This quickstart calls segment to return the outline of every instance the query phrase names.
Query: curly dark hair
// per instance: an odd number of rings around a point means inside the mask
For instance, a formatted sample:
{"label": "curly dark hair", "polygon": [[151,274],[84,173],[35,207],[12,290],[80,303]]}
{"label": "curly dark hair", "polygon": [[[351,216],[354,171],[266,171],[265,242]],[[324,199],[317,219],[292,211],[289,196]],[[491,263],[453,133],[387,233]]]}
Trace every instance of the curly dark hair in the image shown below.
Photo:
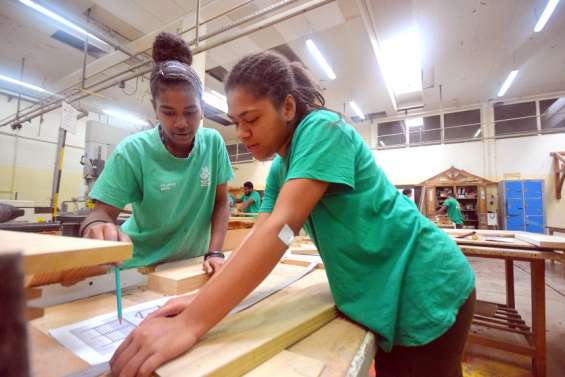
{"label": "curly dark hair", "polygon": [[318,108],[322,108],[325,104],[325,99],[321,93],[321,89],[304,66],[297,62],[291,62],[281,54],[271,51],[267,51],[245,56],[236,64],[229,74],[225,84],[226,92],[237,87],[242,87],[250,91],[255,98],[260,99],[267,96],[278,109],[282,106],[286,97],[290,94],[295,98],[296,104],[295,126],[311,111]]}
{"label": "curly dark hair", "polygon": [[191,66],[193,59],[192,53],[186,42],[178,35],[166,32],[162,32],[157,35],[153,44],[152,56],[155,63],[154,67],[151,73],[150,86],[152,97],[156,98],[160,89],[171,86],[186,83],[192,87],[201,100],[203,90],[201,80]]}

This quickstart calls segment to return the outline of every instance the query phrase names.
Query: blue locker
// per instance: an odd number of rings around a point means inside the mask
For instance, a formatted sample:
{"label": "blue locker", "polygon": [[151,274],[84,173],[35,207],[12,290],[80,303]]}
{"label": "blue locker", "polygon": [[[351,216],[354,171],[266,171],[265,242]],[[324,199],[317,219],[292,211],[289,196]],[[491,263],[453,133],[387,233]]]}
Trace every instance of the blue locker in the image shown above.
{"label": "blue locker", "polygon": [[542,180],[526,180],[522,181],[505,181],[501,182],[501,191],[504,198],[504,221],[505,229],[510,230],[525,231],[539,233],[544,233],[545,217],[544,210],[543,193],[544,189]]}

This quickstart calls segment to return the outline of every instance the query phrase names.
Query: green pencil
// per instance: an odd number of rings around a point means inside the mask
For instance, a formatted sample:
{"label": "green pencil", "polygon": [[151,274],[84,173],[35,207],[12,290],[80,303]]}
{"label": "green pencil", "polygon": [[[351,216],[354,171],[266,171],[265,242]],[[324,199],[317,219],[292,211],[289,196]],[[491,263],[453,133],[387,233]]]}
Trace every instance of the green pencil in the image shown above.
{"label": "green pencil", "polygon": [[117,309],[119,322],[121,325],[122,321],[122,308],[121,291],[120,270],[118,266],[116,266],[114,270],[115,272],[116,293],[117,305]]}

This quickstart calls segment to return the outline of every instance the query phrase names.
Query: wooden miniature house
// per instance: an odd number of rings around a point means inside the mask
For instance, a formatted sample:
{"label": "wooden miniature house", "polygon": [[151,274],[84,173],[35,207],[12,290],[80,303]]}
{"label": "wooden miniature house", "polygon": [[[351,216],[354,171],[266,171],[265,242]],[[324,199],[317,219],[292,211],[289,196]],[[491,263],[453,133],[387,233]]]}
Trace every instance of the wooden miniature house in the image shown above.
{"label": "wooden miniature house", "polygon": [[491,208],[495,200],[497,183],[475,175],[459,168],[452,167],[420,183],[424,186],[425,196],[425,205],[424,212],[426,216],[433,220],[435,218],[436,212],[441,206],[448,193],[453,193],[460,204],[464,220],[464,228],[488,229],[487,214],[494,208]]}

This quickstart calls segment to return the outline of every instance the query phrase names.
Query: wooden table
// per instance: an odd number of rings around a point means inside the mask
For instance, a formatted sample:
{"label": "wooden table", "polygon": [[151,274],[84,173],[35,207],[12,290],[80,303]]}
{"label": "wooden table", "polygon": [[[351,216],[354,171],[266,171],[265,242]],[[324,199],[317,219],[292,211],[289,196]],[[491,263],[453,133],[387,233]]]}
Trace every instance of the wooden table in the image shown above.
{"label": "wooden table", "polygon": [[[466,256],[497,259],[504,260],[505,266],[506,292],[506,300],[505,304],[493,303],[493,315],[475,314],[473,324],[517,334],[524,336],[528,345],[521,345],[488,338],[473,334],[469,334],[469,340],[475,343],[532,357],[532,371],[535,377],[546,377],[546,334],[545,285],[545,260],[564,260],[563,255],[550,250],[540,250],[530,245],[521,245],[523,248],[511,248],[506,245],[488,246],[480,245],[476,242],[470,243],[463,240],[458,240],[459,246]],[[516,309],[514,285],[514,261],[525,261],[529,263],[531,268],[531,300],[532,320],[531,329],[526,323]]]}
{"label": "wooden table", "polygon": [[[372,333],[342,317],[339,316],[288,347],[250,372],[249,377],[299,376],[295,370],[298,366],[302,365],[304,376],[321,376],[325,377],[350,376],[365,376],[375,353],[375,338]],[[35,376],[42,377],[61,376],[84,369],[86,365],[69,351],[61,347],[52,339],[45,336],[48,330],[109,312],[115,311],[115,297],[110,294],[103,294],[89,298],[52,307],[46,309],[44,316],[31,322],[32,332],[32,366]],[[123,302],[125,308],[143,302],[161,297],[163,295],[143,288],[124,293]],[[265,284],[277,283],[288,278],[290,272],[300,271],[302,267],[280,264],[269,277]],[[253,306],[265,305],[270,298]],[[285,295],[284,290],[272,296],[274,300],[278,294]],[[313,271],[323,276],[323,271]],[[321,373],[315,374],[314,369]]]}

